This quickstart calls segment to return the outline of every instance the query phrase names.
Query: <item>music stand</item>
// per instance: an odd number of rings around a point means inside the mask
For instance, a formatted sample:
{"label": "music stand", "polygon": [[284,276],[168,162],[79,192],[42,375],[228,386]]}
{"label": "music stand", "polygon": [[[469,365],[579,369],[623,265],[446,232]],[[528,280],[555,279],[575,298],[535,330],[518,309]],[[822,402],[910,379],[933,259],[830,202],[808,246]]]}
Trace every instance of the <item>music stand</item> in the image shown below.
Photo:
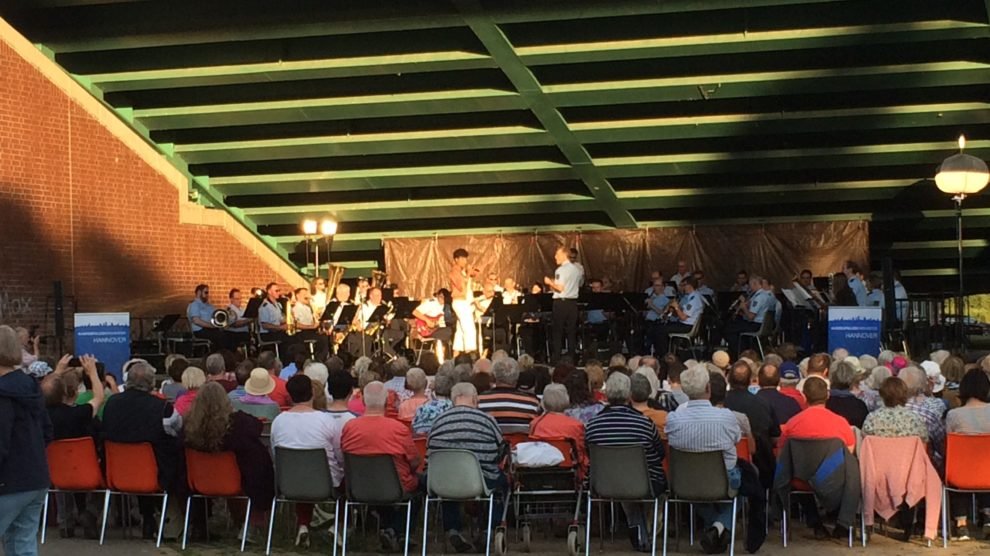
{"label": "music stand", "polygon": [[249,299],[249,300],[242,318],[255,319],[259,316],[259,311],[260,307],[264,301],[264,298],[253,297]]}
{"label": "music stand", "polygon": [[347,329],[352,322],[360,306],[353,304],[349,304],[344,306],[339,317],[333,325],[334,329],[342,326]]}

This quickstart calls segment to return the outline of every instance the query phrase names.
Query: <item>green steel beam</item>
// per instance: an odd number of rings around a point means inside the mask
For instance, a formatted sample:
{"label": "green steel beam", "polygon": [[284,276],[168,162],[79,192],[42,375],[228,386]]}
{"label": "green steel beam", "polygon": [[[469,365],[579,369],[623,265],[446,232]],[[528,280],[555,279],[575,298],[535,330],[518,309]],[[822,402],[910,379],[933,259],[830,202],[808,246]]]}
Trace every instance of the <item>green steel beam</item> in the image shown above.
{"label": "green steel beam", "polygon": [[294,61],[285,61],[215,66],[195,66],[164,69],[127,71],[84,75],[102,89],[104,93],[146,89],[163,89],[198,86],[208,86],[364,76],[492,68],[496,66],[489,56],[464,51],[433,52]]}
{"label": "green steel beam", "polygon": [[399,238],[440,237],[467,235],[492,235],[516,233],[566,233],[578,231],[598,231],[615,229],[611,226],[605,226],[598,224],[542,226],[538,224],[529,226],[480,227],[474,228],[453,228],[430,231],[413,230],[409,231],[375,232],[339,234],[335,237],[344,238],[349,241],[356,240],[369,240],[374,239],[383,240]]}
{"label": "green steel beam", "polygon": [[346,191],[456,185],[490,185],[495,192],[499,183],[510,183],[575,179],[575,172],[570,166],[548,161],[531,161],[420,167],[410,167],[290,173],[223,177],[215,177],[210,182],[226,194],[248,195],[261,194],[331,191]]}
{"label": "green steel beam", "polygon": [[490,3],[490,7],[486,7],[486,11],[497,24],[542,22],[543,21],[653,15],[657,14],[702,12],[748,8],[787,6],[814,4],[833,4],[839,9],[839,4],[849,4],[851,0],[662,0],[611,0],[607,2],[588,3],[584,2],[527,2],[524,7],[519,7],[521,3],[514,3],[511,8],[500,8],[498,3]]}
{"label": "green steel beam", "polygon": [[926,63],[862,67],[797,70],[611,81],[568,83],[542,86],[544,93],[559,107],[695,100],[746,98],[765,96],[895,90],[909,88],[942,87],[966,85],[983,85],[990,81],[990,64],[978,62],[932,62]]}
{"label": "green steel beam", "polygon": [[955,41],[985,38],[988,25],[954,20],[942,20],[873,25],[862,25],[730,33],[722,34],[605,41],[580,41],[580,37],[575,37],[575,42],[517,47],[516,51],[528,66],[605,62],[630,60],[722,55],[855,46],[866,48],[883,45],[941,41]]}
{"label": "green steel beam", "polygon": [[559,148],[597,201],[599,209],[605,212],[616,226],[622,228],[631,228],[637,226],[634,218],[619,202],[611,185],[595,165],[593,160],[560,113],[546,98],[537,79],[519,57],[504,34],[484,12],[477,0],[456,0],[455,4],[464,16],[466,22],[488,51],[494,60],[513,84],[531,111],[555,140]]}
{"label": "green steel beam", "polygon": [[[932,163],[942,159],[952,152],[951,143],[938,142],[837,147],[677,154],[673,155],[621,156],[599,158],[594,161],[607,177],[635,177],[703,174],[710,171],[787,170],[802,168],[887,166]],[[990,140],[969,142],[968,151],[978,156],[990,155]]]}
{"label": "green steel beam", "polygon": [[378,117],[379,118],[401,116],[523,109],[525,105],[517,93],[492,89],[459,90],[307,99],[280,100],[155,108],[134,109],[134,116],[152,130],[184,128],[195,128]]}
{"label": "green steel beam", "polygon": [[[277,215],[298,215],[302,214],[317,218],[325,216],[336,216],[341,220],[369,219],[374,220],[385,219],[380,216],[388,213],[401,213],[413,210],[422,210],[424,215],[435,209],[457,208],[463,210],[476,210],[483,214],[487,207],[511,204],[520,206],[532,203],[545,203],[558,202],[563,203],[589,201],[588,197],[571,193],[540,195],[497,195],[497,191],[491,191],[496,196],[482,197],[431,199],[408,201],[383,201],[273,206],[250,208],[243,208],[244,213],[260,223],[277,223],[260,221],[258,217]],[[348,218],[338,216],[343,213],[355,215]],[[303,219],[303,216],[298,216],[293,219]]]}
{"label": "green steel beam", "polygon": [[312,137],[291,137],[274,139],[231,141],[204,143],[187,143],[176,146],[176,151],[190,164],[302,158],[428,152],[458,150],[470,150],[553,145],[553,138],[543,130],[522,126],[492,126],[494,127],[345,135],[331,135]]}
{"label": "green steel beam", "polygon": [[[334,237],[331,253],[341,253],[365,251],[373,251],[381,248],[381,239],[354,239],[340,234]],[[294,249],[297,244],[308,239],[307,236],[300,233],[295,235],[285,235],[273,236],[276,242],[281,245]],[[321,245],[325,246],[321,237]]]}

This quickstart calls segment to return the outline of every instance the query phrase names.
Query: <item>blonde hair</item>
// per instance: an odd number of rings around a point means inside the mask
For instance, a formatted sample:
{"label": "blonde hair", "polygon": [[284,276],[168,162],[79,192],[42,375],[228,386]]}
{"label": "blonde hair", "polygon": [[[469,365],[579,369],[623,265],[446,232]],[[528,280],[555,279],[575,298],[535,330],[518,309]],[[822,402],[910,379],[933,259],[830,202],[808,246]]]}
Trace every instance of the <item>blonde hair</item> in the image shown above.
{"label": "blonde hair", "polygon": [[195,390],[201,388],[206,383],[206,379],[204,371],[197,367],[188,367],[183,371],[181,379],[182,386],[188,390]]}
{"label": "blonde hair", "polygon": [[0,328],[0,366],[11,367],[16,367],[22,364],[22,348],[15,331],[10,326],[2,325]]}
{"label": "blonde hair", "polygon": [[224,439],[230,428],[233,408],[224,388],[215,382],[211,382],[201,387],[185,419],[184,432],[186,445],[196,450],[207,452],[216,452],[221,451]]}

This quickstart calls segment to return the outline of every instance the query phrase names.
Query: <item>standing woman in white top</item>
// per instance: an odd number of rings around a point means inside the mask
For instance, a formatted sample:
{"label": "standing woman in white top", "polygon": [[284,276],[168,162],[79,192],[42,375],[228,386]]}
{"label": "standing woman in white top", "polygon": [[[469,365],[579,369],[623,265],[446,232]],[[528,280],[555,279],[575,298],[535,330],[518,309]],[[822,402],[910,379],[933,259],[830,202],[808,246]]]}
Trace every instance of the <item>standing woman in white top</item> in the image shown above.
{"label": "standing woman in white top", "polygon": [[577,364],[577,331],[578,311],[577,300],[580,286],[583,281],[583,269],[569,260],[570,251],[567,246],[560,245],[555,252],[555,261],[558,266],[553,278],[545,277],[544,282],[553,292],[552,329],[552,347],[551,360],[555,361],[560,358],[563,348],[564,335],[567,335],[567,349],[574,363]]}
{"label": "standing woman in white top", "polygon": [[476,268],[468,268],[468,252],[462,248],[458,248],[453,253],[454,265],[449,275],[451,296],[452,298],[451,305],[456,317],[457,323],[453,344],[453,351],[455,357],[461,353],[477,351],[477,332],[475,326],[473,301],[474,295],[474,288],[473,279],[480,271]]}

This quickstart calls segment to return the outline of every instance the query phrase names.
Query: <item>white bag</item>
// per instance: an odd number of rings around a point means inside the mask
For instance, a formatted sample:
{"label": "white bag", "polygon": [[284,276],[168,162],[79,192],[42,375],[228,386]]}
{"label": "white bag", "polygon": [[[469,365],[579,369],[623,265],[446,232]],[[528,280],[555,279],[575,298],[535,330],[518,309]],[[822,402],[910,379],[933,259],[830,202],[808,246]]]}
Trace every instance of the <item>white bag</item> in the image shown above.
{"label": "white bag", "polygon": [[564,456],[557,448],[550,444],[545,442],[533,441],[535,442],[523,442],[516,445],[513,456],[516,465],[524,467],[545,467],[556,466],[560,464],[564,461]]}

